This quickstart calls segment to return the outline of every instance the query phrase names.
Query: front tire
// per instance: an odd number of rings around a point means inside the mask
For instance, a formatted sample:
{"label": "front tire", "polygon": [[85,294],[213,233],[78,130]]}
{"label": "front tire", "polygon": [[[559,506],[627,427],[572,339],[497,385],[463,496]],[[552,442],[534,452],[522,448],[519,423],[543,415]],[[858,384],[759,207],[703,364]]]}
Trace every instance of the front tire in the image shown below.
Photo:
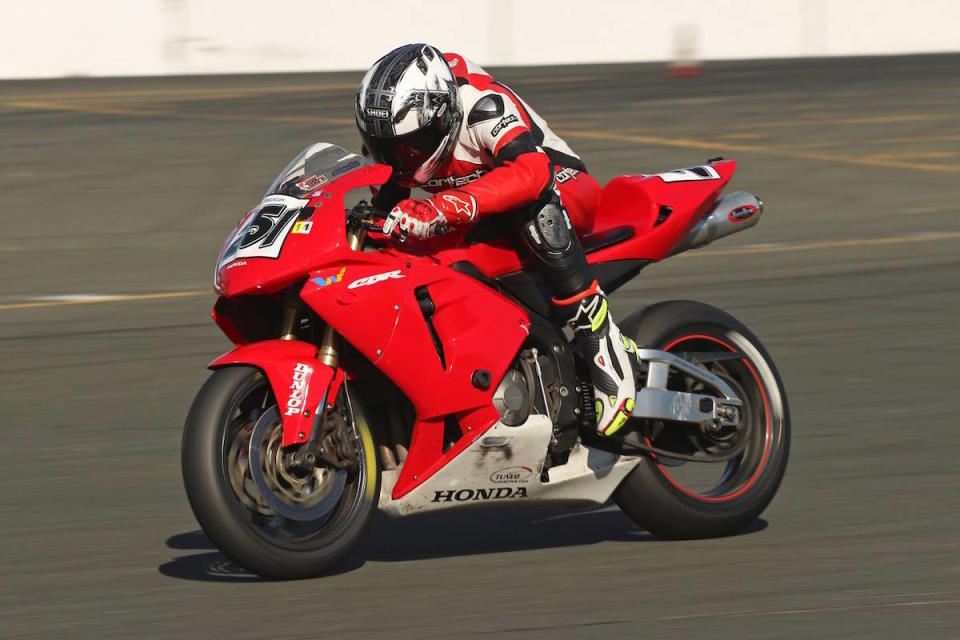
{"label": "front tire", "polygon": [[[650,453],[629,475],[615,493],[615,501],[629,517],[658,537],[669,539],[694,539],[731,535],[741,530],[760,515],[774,497],[786,470],[790,440],[789,410],[782,381],[767,351],[747,327],[720,309],[693,301],[668,301],[648,307],[628,317],[620,329],[642,346],[674,352],[726,351],[742,353],[747,357],[723,362],[724,374],[736,383],[743,397],[744,432],[736,437],[749,437],[742,455],[728,462],[719,483],[706,490],[693,489],[677,479],[676,462]],[[668,441],[681,442],[674,435],[677,425],[667,425],[660,432]],[[660,445],[647,437],[648,445]]]}
{"label": "front tire", "polygon": [[[316,522],[297,522],[279,515],[261,498],[247,476],[238,478],[237,465],[250,464],[242,448],[245,436],[249,444],[252,415],[263,415],[276,406],[266,378],[259,369],[246,366],[231,366],[214,371],[200,390],[188,414],[183,435],[181,457],[184,484],[191,507],[202,529],[215,545],[234,562],[263,577],[271,579],[297,579],[320,575],[333,569],[357,544],[377,506],[380,478],[371,432],[358,402],[352,402],[359,468],[348,474],[336,507]],[[345,401],[348,391],[343,389],[339,401]]]}

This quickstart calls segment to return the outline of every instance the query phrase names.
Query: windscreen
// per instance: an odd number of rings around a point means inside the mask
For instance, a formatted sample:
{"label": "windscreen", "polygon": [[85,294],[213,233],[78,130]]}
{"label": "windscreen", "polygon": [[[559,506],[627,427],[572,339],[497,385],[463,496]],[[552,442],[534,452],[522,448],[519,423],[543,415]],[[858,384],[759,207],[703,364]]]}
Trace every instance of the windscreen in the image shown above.
{"label": "windscreen", "polygon": [[304,197],[312,191],[368,163],[365,159],[338,146],[328,143],[316,143],[303,150],[286,166],[269,187],[265,195],[285,195],[298,198]]}

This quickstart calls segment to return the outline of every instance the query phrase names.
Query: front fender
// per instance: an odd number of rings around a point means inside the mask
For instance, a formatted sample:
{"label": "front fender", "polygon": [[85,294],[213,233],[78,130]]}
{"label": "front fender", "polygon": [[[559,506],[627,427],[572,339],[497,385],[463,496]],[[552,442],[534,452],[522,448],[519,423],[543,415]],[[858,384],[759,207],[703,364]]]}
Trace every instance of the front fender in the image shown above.
{"label": "front fender", "polygon": [[[301,341],[273,339],[240,346],[220,356],[208,364],[208,368],[215,369],[233,365],[249,365],[259,368],[267,378],[275,397],[282,420],[283,446],[305,442],[309,439],[317,412],[325,402],[335,378],[343,379],[335,375],[336,371],[318,360],[319,353],[314,345]],[[337,389],[332,389],[335,396]]]}

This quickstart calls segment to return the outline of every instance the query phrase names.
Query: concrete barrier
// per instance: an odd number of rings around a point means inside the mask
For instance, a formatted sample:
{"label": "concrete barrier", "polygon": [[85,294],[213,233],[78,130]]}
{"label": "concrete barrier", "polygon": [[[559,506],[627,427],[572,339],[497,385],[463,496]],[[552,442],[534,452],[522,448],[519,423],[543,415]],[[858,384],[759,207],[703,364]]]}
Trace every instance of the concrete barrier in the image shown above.
{"label": "concrete barrier", "polygon": [[0,78],[341,70],[365,68],[381,53],[400,43],[423,40],[462,53],[482,64],[517,65],[671,60],[678,49],[677,34],[683,34],[683,50],[702,59],[729,59],[960,51],[960,3],[955,0],[661,0],[599,0],[575,3],[564,0],[407,0],[400,2],[328,0],[104,0],[45,0],[41,2],[6,0],[0,4],[0,25],[5,26],[0,43]]}

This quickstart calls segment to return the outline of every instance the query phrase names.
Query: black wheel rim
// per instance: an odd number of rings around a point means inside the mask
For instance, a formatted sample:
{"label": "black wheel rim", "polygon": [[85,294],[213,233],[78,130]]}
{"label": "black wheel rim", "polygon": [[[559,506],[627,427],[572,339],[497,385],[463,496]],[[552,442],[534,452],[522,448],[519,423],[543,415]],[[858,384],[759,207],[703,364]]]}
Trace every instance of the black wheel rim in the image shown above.
{"label": "black wheel rim", "polygon": [[[770,400],[770,390],[753,358],[746,352],[743,358],[721,361],[711,366],[712,372],[725,379],[736,391],[743,401],[741,429],[735,434],[737,438],[747,438],[746,442],[735,441],[744,448],[740,455],[724,463],[711,463],[683,462],[651,454],[653,460],[663,478],[678,491],[695,500],[711,503],[723,503],[740,499],[758,483],[769,466],[774,437],[774,412]],[[743,344],[749,344],[745,337],[730,331],[718,332],[706,327],[700,327],[693,331],[678,332],[664,342],[663,350],[673,353],[714,351],[743,352]],[[646,433],[647,443],[658,448],[686,453],[691,450],[680,451],[677,444],[696,427],[667,424],[655,436],[651,430]],[[676,390],[689,390],[689,379],[685,384],[682,376],[671,380],[671,386]]]}
{"label": "black wheel rim", "polygon": [[[238,491],[236,470],[231,478],[231,464],[235,464],[236,442],[244,430],[251,431],[258,418],[269,410],[276,407],[276,402],[265,377],[258,373],[245,380],[234,393],[225,410],[217,459],[222,484],[232,509],[241,523],[260,538],[275,547],[302,552],[327,547],[349,530],[363,506],[370,481],[365,465],[370,461],[365,449],[370,445],[361,438],[357,438],[358,457],[361,461],[360,468],[349,472],[338,505],[324,517],[309,521],[298,521],[283,517],[245,491]],[[347,391],[343,390],[337,402],[345,401]]]}

